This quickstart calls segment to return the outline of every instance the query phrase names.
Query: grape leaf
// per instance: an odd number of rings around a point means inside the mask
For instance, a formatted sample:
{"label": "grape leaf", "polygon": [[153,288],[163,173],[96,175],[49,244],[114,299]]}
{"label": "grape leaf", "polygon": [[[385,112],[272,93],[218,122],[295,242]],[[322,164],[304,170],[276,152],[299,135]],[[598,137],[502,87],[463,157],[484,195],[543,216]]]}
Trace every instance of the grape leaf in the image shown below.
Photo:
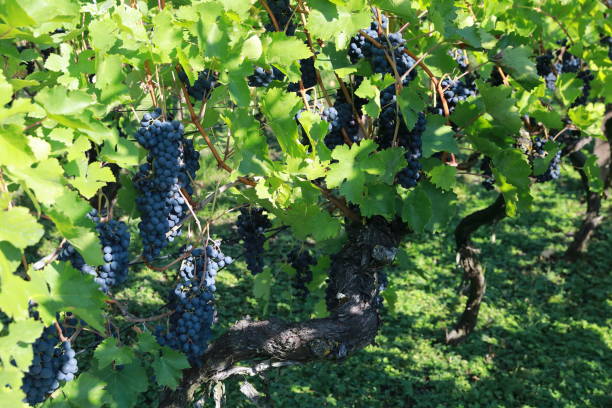
{"label": "grape leaf", "polygon": [[422,232],[427,224],[428,224],[432,216],[432,204],[428,195],[418,185],[414,190],[410,191],[404,200],[401,215],[403,220],[416,232]]}
{"label": "grape leaf", "polygon": [[163,346],[162,350],[162,354],[161,358],[157,358],[153,361],[152,365],[158,384],[169,387],[174,390],[179,384],[182,374],[182,370],[190,367],[190,366],[185,355],[175,350]]}
{"label": "grape leaf", "polygon": [[102,369],[112,364],[113,362],[118,365],[127,364],[131,363],[135,357],[134,353],[129,347],[118,347],[116,338],[111,337],[106,339],[98,345],[94,352],[94,357],[98,363],[98,367]]}
{"label": "grape leaf", "polygon": [[49,314],[54,314],[60,312],[73,312],[80,318],[84,320],[95,329],[104,333],[104,319],[102,313],[105,297],[91,276],[85,275],[73,268],[66,262],[57,262],[47,266],[44,270],[45,274],[45,278],[50,288],[50,296],[36,299],[39,307],[47,310]]}
{"label": "grape leaf", "polygon": [[33,353],[31,345],[42,333],[44,326],[41,322],[36,321],[32,319],[17,321],[10,324],[8,334],[0,337],[0,359],[6,364],[14,361],[21,370],[26,371],[32,361]]}
{"label": "grape leaf", "polygon": [[449,190],[455,185],[456,181],[456,168],[451,166],[445,165],[436,166],[428,172],[432,183],[437,186],[444,190]]}
{"label": "grape leaf", "polygon": [[42,226],[36,222],[35,218],[30,214],[28,209],[24,207],[14,207],[6,211],[0,211],[0,225],[2,225],[2,229],[0,229],[0,241],[6,241],[17,247],[22,249],[35,244],[39,241],[45,231]]}
{"label": "grape leaf", "polygon": [[443,151],[455,153],[458,153],[458,148],[457,143],[454,138],[454,133],[451,127],[447,125],[445,118],[439,115],[428,115],[426,128],[422,136],[422,151],[425,158],[430,157],[433,153]]}
{"label": "grape leaf", "polygon": [[500,52],[497,60],[502,69],[518,82],[522,86],[527,90],[530,90],[536,87],[541,83],[541,79],[538,77],[536,67],[534,63],[530,57],[532,52],[529,48],[522,46],[517,47],[509,46]]}

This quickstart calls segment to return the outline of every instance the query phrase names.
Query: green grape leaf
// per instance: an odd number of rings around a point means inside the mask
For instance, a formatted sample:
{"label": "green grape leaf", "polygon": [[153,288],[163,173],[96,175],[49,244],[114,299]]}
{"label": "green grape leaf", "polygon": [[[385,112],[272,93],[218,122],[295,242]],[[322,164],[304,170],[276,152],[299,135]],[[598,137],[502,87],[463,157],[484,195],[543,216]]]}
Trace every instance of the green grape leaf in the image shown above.
{"label": "green grape leaf", "polygon": [[536,176],[544,174],[548,168],[550,163],[557,153],[561,148],[559,145],[551,140],[548,140],[544,146],[544,150],[548,153],[545,157],[538,157],[534,160],[533,167],[533,174]]}
{"label": "green grape leaf", "polygon": [[558,76],[556,84],[556,93],[560,96],[561,100],[564,105],[570,105],[578,96],[582,94],[583,81],[577,78],[575,73],[563,73]]}
{"label": "green grape leaf", "polygon": [[429,197],[419,185],[416,188],[408,192],[407,197],[404,199],[401,216],[404,221],[407,222],[411,229],[417,232],[422,232],[427,224],[428,224],[432,216],[432,204]]}
{"label": "green grape leaf", "polygon": [[264,36],[262,41],[265,60],[268,64],[277,64],[281,66],[288,66],[294,61],[312,56],[312,53],[306,44],[298,38],[294,37],[289,37],[284,34],[285,33],[275,32]]}
{"label": "green grape leaf", "polygon": [[268,90],[262,101],[261,106],[263,112],[278,141],[283,152],[291,156],[303,157],[305,152],[305,147],[299,143],[298,130],[294,117],[301,105],[301,101],[296,95],[286,92],[282,89],[278,88]]}
{"label": "green grape leaf", "polygon": [[433,232],[445,230],[448,224],[454,216],[457,210],[455,203],[457,198],[457,195],[451,191],[445,191],[435,187],[434,185],[422,179],[419,183],[420,188],[428,195],[432,206],[432,215],[426,226],[426,229]]}
{"label": "green grape leaf", "polygon": [[77,188],[80,193],[86,198],[88,199],[94,196],[99,189],[103,187],[109,182],[114,182],[115,178],[110,168],[102,166],[102,163],[98,162],[91,162],[88,167],[86,174],[72,180],[72,185]]}
{"label": "green grape leaf", "polygon": [[360,2],[355,2],[345,3],[341,5],[324,0],[312,0],[307,3],[310,9],[307,21],[306,28],[314,38],[318,38],[324,41],[335,39],[335,44],[337,49],[344,48],[352,36],[357,32],[365,27],[369,27],[371,20],[371,11]]}
{"label": "green grape leaf", "polygon": [[428,158],[434,153],[444,151],[454,153],[458,153],[458,148],[456,140],[454,138],[454,133],[451,127],[447,125],[445,118],[439,115],[428,115],[426,128],[422,136],[422,145],[423,157]]}
{"label": "green grape leaf", "polygon": [[191,367],[185,355],[175,350],[163,346],[162,350],[162,354],[161,358],[156,358],[151,365],[155,374],[158,385],[166,386],[173,390],[176,389],[182,376],[182,370]]}
{"label": "green grape leaf", "polygon": [[518,132],[522,124],[517,108],[515,106],[515,99],[511,97],[512,89],[509,87],[491,87],[481,81],[477,81],[478,88],[481,94],[483,102],[487,112],[492,116],[497,124],[509,134],[514,134]]}
{"label": "green grape leaf", "polygon": [[125,213],[130,215],[134,218],[138,217],[139,213],[136,205],[136,201],[137,191],[134,186],[132,179],[128,175],[122,174],[120,177],[120,184],[121,186],[117,194],[117,202],[119,206]]}
{"label": "green grape leaf", "polygon": [[106,105],[110,105],[106,108],[109,109],[115,104],[128,99],[128,87],[123,83],[125,76],[121,56],[120,55],[106,55],[102,58],[96,60],[97,64],[95,88],[100,91],[99,96],[99,101]]}
{"label": "green grape leaf", "polygon": [[593,154],[588,154],[587,159],[583,168],[588,180],[589,188],[592,191],[599,193],[603,192],[604,182],[601,177],[601,169],[598,163],[598,157]]}
{"label": "green grape leaf", "polygon": [[15,126],[8,127],[3,127],[0,133],[0,164],[12,167],[26,167],[32,164],[35,160],[28,143],[28,140],[24,134]]}
{"label": "green grape leaf", "polygon": [[[99,156],[100,159],[111,163],[115,163],[123,167],[136,166],[139,162],[139,150],[137,145],[133,142],[124,138],[117,138],[117,143],[115,144],[107,140],[105,141]],[[105,180],[109,182],[113,180]]]}
{"label": "green grape leaf", "polygon": [[157,60],[160,63],[171,63],[171,57],[175,54],[175,50],[180,48],[182,44],[182,30],[180,26],[173,18],[173,16],[169,9],[164,9],[153,17],[153,28],[152,41],[155,47]]}
{"label": "green grape leaf", "polygon": [[400,148],[388,148],[377,153],[364,158],[359,163],[359,167],[365,172],[369,174],[379,176],[379,180],[389,185],[392,185],[396,174],[408,164],[404,156],[404,150]]}
{"label": "green grape leaf", "polygon": [[310,235],[316,240],[325,240],[336,236],[340,233],[341,223],[338,219],[333,217],[325,211],[321,211],[321,207],[315,203],[307,203],[303,201],[299,201],[287,209],[281,216],[283,222],[291,227],[294,234],[298,239],[305,239]]}
{"label": "green grape leaf", "polygon": [[35,244],[40,240],[44,232],[43,227],[37,223],[35,218],[30,214],[28,209],[24,207],[14,207],[6,211],[0,211],[0,225],[2,225],[0,232],[0,241],[7,241],[18,248],[22,249]]}
{"label": "green grape leaf", "polygon": [[42,333],[44,326],[41,322],[36,321],[32,319],[14,322],[9,325],[9,331],[7,335],[0,337],[0,358],[6,365],[13,361],[23,372],[27,370],[32,361],[33,353],[31,345]]}
{"label": "green grape leaf", "polygon": [[52,315],[59,312],[72,312],[85,321],[95,329],[104,333],[104,318],[102,312],[104,308],[104,301],[105,297],[91,276],[81,273],[65,262],[57,262],[47,266],[44,270],[45,276],[50,288],[50,296],[36,299],[39,307],[45,309],[48,313]]}
{"label": "green grape leaf", "polygon": [[462,101],[457,104],[454,111],[450,116],[450,120],[460,128],[465,128],[475,122],[478,118],[484,114],[485,108],[481,98],[479,96],[468,100]]}
{"label": "green grape leaf", "polygon": [[62,388],[62,393],[48,404],[50,408],[71,408],[75,407],[82,408],[101,408],[104,404],[103,399],[107,393],[107,383],[89,371],[78,375],[76,379],[67,383]]}
{"label": "green grape leaf", "polygon": [[529,177],[531,173],[531,167],[528,162],[526,157],[519,149],[505,149],[492,156],[493,163],[494,167],[499,173],[503,174],[506,181],[519,189],[528,190],[530,182]]}
{"label": "green grape leaf", "polygon": [[332,156],[337,162],[330,165],[330,170],[326,178],[326,183],[329,188],[334,188],[338,187],[345,182],[350,185],[348,189],[354,191],[358,194],[362,191],[365,180],[365,176],[359,166],[359,158],[365,158],[376,150],[377,146],[372,140],[364,140],[358,143],[354,143],[350,148],[346,145],[337,146],[332,153]]}
{"label": "green grape leaf", "polygon": [[517,81],[521,86],[527,90],[530,90],[540,85],[541,81],[537,73],[536,67],[531,58],[532,51],[527,47],[523,46],[516,47],[509,46],[501,51],[496,58],[495,58],[504,71]]}
{"label": "green grape leaf", "polygon": [[131,363],[135,358],[134,352],[129,347],[119,347],[117,344],[117,339],[111,337],[106,339],[95,348],[94,355],[94,359],[96,359],[98,363],[98,367],[102,369],[114,363],[118,365],[127,364]]}
{"label": "green grape leaf", "polygon": [[53,88],[45,88],[39,91],[35,98],[35,101],[45,108],[49,114],[58,115],[80,115],[82,111],[94,104],[94,100],[92,96],[82,91],[73,91],[69,92],[65,88],[57,86]]}
{"label": "green grape leaf", "polygon": [[0,244],[0,270],[6,273],[13,273],[21,263],[21,251],[8,242],[2,241]]}
{"label": "green grape leaf", "polygon": [[[395,190],[393,187],[383,184],[369,184],[365,187],[363,196],[355,197],[353,202],[358,203],[361,214],[365,217],[370,217],[376,215],[381,215],[390,220],[395,215],[396,209],[396,197]],[[342,188],[340,190],[342,193]]]}
{"label": "green grape leaf", "polygon": [[456,168],[454,167],[442,164],[434,167],[428,173],[431,179],[431,182],[438,187],[444,190],[451,190],[456,182]]}
{"label": "green grape leaf", "polygon": [[33,191],[39,201],[44,204],[49,206],[54,204],[57,198],[63,194],[66,189],[63,183],[63,170],[56,158],[51,158],[46,160],[39,162],[35,168],[27,167],[11,170],[11,174],[15,176],[23,182],[27,187]]}
{"label": "green grape leaf", "polygon": [[[48,296],[49,292],[42,273],[30,273],[31,277],[31,281],[26,281],[17,275],[7,274],[2,274],[2,295],[0,298],[0,309],[9,316],[17,320],[27,319],[29,315],[28,310],[28,301],[32,299],[36,299]],[[45,316],[43,312],[41,316],[46,323],[49,323],[55,319],[55,316]]]}

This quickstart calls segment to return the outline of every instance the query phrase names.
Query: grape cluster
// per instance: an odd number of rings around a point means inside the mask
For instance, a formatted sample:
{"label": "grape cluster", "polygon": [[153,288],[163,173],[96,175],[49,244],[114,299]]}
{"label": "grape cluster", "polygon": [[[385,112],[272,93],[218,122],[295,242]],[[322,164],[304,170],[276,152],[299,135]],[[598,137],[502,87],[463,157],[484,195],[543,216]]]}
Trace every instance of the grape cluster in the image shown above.
{"label": "grape cluster", "polygon": [[[315,72],[314,58],[313,57],[309,58],[300,60],[300,67],[302,84],[305,89],[312,88],[317,84],[316,71]],[[299,92],[300,88],[299,83],[290,83],[287,89],[290,92]]]}
{"label": "grape cluster", "polygon": [[[448,105],[449,112],[452,113],[459,102],[464,100],[471,96],[476,95],[477,89],[474,82],[465,77],[465,80],[459,80],[445,79],[441,81],[441,86],[444,91],[443,92]],[[443,109],[441,101],[438,101],[436,105],[433,109],[433,112],[443,116]]]}
{"label": "grape cluster", "polygon": [[[289,0],[268,0],[268,4],[279,26],[280,30],[285,32],[289,36],[293,36],[295,33],[296,26],[290,21],[294,13],[289,4]],[[266,31],[270,32],[277,31],[271,21],[265,25]]]}
{"label": "grape cluster", "polygon": [[308,293],[308,289],[306,285],[312,280],[312,274],[310,267],[317,263],[315,259],[307,249],[295,248],[288,255],[289,264],[296,270],[295,280],[293,285],[296,291],[301,298],[305,298]]}
{"label": "grape cluster", "polygon": [[[404,45],[406,41],[403,38],[401,33],[379,34],[378,23],[375,18],[369,29],[361,30],[383,47],[379,48],[365,36],[359,33],[352,38],[349,47],[348,54],[352,63],[356,63],[362,59],[366,59],[370,64],[374,72],[383,74],[388,73],[394,75],[396,71],[401,78],[410,70],[405,79],[410,80],[414,78],[416,73],[413,68],[415,64],[415,60],[403,51],[405,51]],[[388,26],[388,21],[385,16],[382,20],[384,26]]]}
{"label": "grape cluster", "polygon": [[198,73],[198,77],[192,86],[189,83],[189,79],[184,71],[180,70],[178,74],[180,79],[186,86],[189,95],[198,100],[204,100],[208,98],[213,89],[219,85],[217,75],[209,69],[206,69]]}
{"label": "grape cluster", "polygon": [[238,234],[243,241],[243,245],[245,250],[245,256],[248,268],[254,275],[263,271],[264,261],[262,256],[264,249],[265,236],[264,235],[265,230],[271,226],[271,223],[263,208],[242,207],[236,223],[238,230]]}
{"label": "grape cluster", "polygon": [[34,357],[28,371],[23,378],[22,389],[26,395],[26,402],[33,406],[45,400],[47,396],[58,388],[61,381],[71,381],[74,377],[78,370],[78,364],[75,357],[75,353],[71,346],[70,342],[64,341],[58,346],[59,341],[56,329],[53,325],[44,329],[42,335],[32,345]]}
{"label": "grape cluster", "polygon": [[268,70],[261,67],[256,67],[253,74],[248,77],[248,82],[249,86],[254,87],[268,87],[274,80],[281,81],[286,77],[277,67],[272,66],[272,69]]}
{"label": "grape cluster", "polygon": [[378,120],[378,141],[379,145],[382,149],[392,147],[395,137],[397,145],[405,149],[405,157],[408,162],[408,166],[398,172],[397,178],[398,184],[405,188],[410,188],[415,187],[420,178],[421,163],[419,161],[422,155],[422,135],[426,127],[426,119],[424,113],[419,113],[416,124],[412,130],[409,130],[400,112],[396,101],[395,86],[391,85],[381,92],[381,105],[383,108]]}
{"label": "grape cluster", "polygon": [[484,177],[482,183],[486,190],[494,190],[495,179],[491,168],[492,162],[489,157],[484,157],[480,164],[480,169]]}
{"label": "grape cluster", "polygon": [[129,255],[128,251],[130,242],[130,235],[126,224],[120,221],[112,220],[101,222],[95,209],[87,215],[96,223],[96,228],[103,251],[104,264],[98,267],[94,267],[86,264],[83,258],[71,244],[66,244],[62,247],[58,256],[58,260],[63,261],[70,261],[73,267],[86,274],[93,276],[95,281],[103,292],[108,293],[113,286],[123,283],[127,279],[129,263]]}
{"label": "grape cluster", "polygon": [[[536,176],[537,182],[544,182],[559,178],[560,173],[561,151],[558,151],[549,163],[548,167],[544,173],[540,175]],[[544,147],[547,141],[540,138],[541,137],[536,137],[533,144],[533,151],[532,153],[534,157],[544,157],[547,153]]]}
{"label": "grape cluster", "polygon": [[[287,36],[293,36],[295,33],[295,25],[291,23],[291,19],[293,12],[289,5],[289,0],[269,0],[268,4],[281,30],[284,31]],[[254,73],[247,78],[249,86],[254,87],[263,87],[267,88],[273,81],[282,81],[286,76],[277,68],[272,65],[272,69],[267,70],[261,67],[255,67]],[[272,32],[277,31],[271,21],[270,23],[264,25],[267,32]],[[301,60],[299,64],[303,64]]]}
{"label": "grape cluster", "polygon": [[154,112],[145,114],[136,135],[137,141],[149,151],[147,162],[141,165],[135,177],[135,186],[139,193],[136,203],[141,215],[141,221],[139,227],[143,244],[143,255],[146,261],[150,261],[159,255],[162,249],[180,233],[178,226],[188,212],[188,204],[183,194],[191,195],[193,191],[190,184],[199,168],[199,154],[195,149],[192,141],[184,138],[184,128],[180,122],[160,120],[161,110],[157,108]]}
{"label": "grape cluster", "polygon": [[563,73],[576,73],[576,77],[582,81],[582,94],[572,103],[572,107],[586,104],[589,97],[591,87],[590,83],[594,79],[594,75],[582,60],[566,50],[567,40],[558,42],[561,48],[553,52],[549,50],[544,54],[536,57],[536,68],[539,75],[544,78],[548,89],[555,90],[557,77]]}
{"label": "grape cluster", "polygon": [[342,132],[343,128],[348,137],[353,142],[360,140],[359,133],[359,125],[353,114],[352,108],[350,104],[345,102],[343,98],[337,98],[333,106],[323,110],[321,117],[329,123],[328,130],[328,134],[325,136],[324,141],[327,147],[332,151],[335,147],[345,143],[344,137]]}
{"label": "grape cluster", "polygon": [[167,346],[183,352],[187,355],[192,364],[197,365],[201,363],[200,358],[205,352],[212,333],[211,328],[215,320],[214,293],[216,291],[215,280],[217,274],[220,269],[233,262],[232,258],[223,254],[218,246],[209,245],[205,249],[199,248],[194,249],[190,246],[184,249],[191,254],[182,262],[180,270],[181,280],[171,293],[169,305],[174,311],[167,330],[160,326],[156,328],[155,335],[160,345]]}

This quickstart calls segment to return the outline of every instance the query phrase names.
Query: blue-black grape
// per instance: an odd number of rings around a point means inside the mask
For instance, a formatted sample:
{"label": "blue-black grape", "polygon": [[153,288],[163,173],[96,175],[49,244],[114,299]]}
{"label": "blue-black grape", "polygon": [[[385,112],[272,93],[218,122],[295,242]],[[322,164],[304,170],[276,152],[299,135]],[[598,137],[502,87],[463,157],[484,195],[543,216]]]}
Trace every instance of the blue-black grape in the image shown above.
{"label": "blue-black grape", "polygon": [[103,292],[108,293],[113,286],[123,283],[127,279],[129,262],[129,253],[130,235],[126,224],[120,221],[112,220],[101,222],[96,210],[92,210],[88,215],[96,224],[96,228],[103,252],[104,264],[98,267],[94,267],[86,264],[83,258],[71,244],[65,244],[61,249],[58,258],[61,261],[70,261],[73,267],[86,274],[93,276],[95,281]]}
{"label": "blue-black grape", "polygon": [[[289,4],[289,0],[268,0],[268,4],[278,24],[281,32],[282,30],[287,35],[292,37],[295,33],[295,25],[291,21],[292,17],[294,13]],[[265,29],[269,32],[273,32],[277,30],[276,29],[271,21],[265,25]]]}
{"label": "blue-black grape", "polygon": [[253,74],[248,77],[248,82],[249,86],[256,87],[267,87],[274,81],[282,81],[286,76],[279,70],[273,66],[271,70],[267,70],[261,67],[256,67]]}
{"label": "blue-black grape", "polygon": [[[465,77],[460,80],[445,79],[441,81],[441,86],[444,91],[443,92],[448,105],[449,112],[452,113],[458,103],[468,98],[468,97],[476,95],[477,91],[476,85]],[[443,116],[443,107],[442,102],[438,100],[436,105],[433,109],[433,112]]]}
{"label": "blue-black grape", "polygon": [[219,85],[217,75],[209,69],[206,69],[198,73],[198,77],[192,86],[189,82],[189,79],[184,71],[180,70],[178,74],[180,79],[186,86],[188,93],[197,100],[204,100],[208,98],[213,89]]}
{"label": "blue-black grape", "polygon": [[136,201],[141,217],[139,225],[140,233],[143,244],[143,257],[149,262],[159,255],[162,249],[180,233],[178,226],[188,213],[188,205],[182,193],[193,194],[192,182],[199,167],[199,154],[195,149],[192,141],[184,138],[184,128],[180,122],[160,120],[162,110],[158,109],[151,113],[146,113],[136,136],[137,141],[149,151],[147,162],[141,165],[136,175],[134,184],[139,194]]}
{"label": "blue-black grape", "polygon": [[264,263],[263,257],[265,237],[264,233],[266,229],[270,227],[271,223],[263,208],[242,207],[236,223],[238,230],[239,237],[243,240],[243,246],[245,250],[245,257],[249,271],[254,275],[263,271]]}
{"label": "blue-black grape", "polygon": [[295,248],[288,255],[289,262],[296,271],[293,285],[296,291],[301,298],[305,298],[307,296],[308,292],[307,284],[312,280],[312,271],[309,269],[316,264],[316,260],[307,249]]}
{"label": "blue-black grape", "polygon": [[351,105],[343,100],[342,98],[337,98],[333,107],[325,108],[321,115],[323,119],[329,122],[328,133],[325,137],[324,141],[327,147],[332,150],[336,147],[345,143],[344,137],[342,131],[343,128],[351,142],[353,142],[360,140],[359,133],[360,128],[358,123],[354,116]]}
{"label": "blue-black grape", "polygon": [[174,311],[167,328],[158,325],[155,334],[159,344],[184,352],[193,365],[200,365],[202,356],[212,335],[212,326],[215,321],[214,294],[216,290],[215,281],[218,271],[233,262],[232,258],[223,254],[218,246],[209,245],[205,248],[193,248],[189,245],[184,251],[191,251],[190,256],[183,260],[180,269],[181,282],[171,292],[169,305]]}
{"label": "blue-black grape", "polygon": [[561,48],[554,51],[549,50],[545,53],[536,57],[536,66],[538,75],[544,78],[548,89],[555,90],[557,77],[563,73],[576,73],[576,77],[582,81],[582,92],[570,106],[573,107],[586,104],[589,98],[591,86],[590,83],[594,79],[594,75],[583,60],[570,53],[566,48],[567,41],[563,40],[558,42]]}
{"label": "blue-black grape", "polygon": [[[300,67],[302,84],[305,89],[312,88],[317,84],[317,80],[313,57],[309,58],[300,60]],[[287,89],[290,92],[300,92],[300,83],[290,83]]]}
{"label": "blue-black grape", "polygon": [[[359,33],[352,38],[349,47],[348,54],[352,63],[356,63],[362,59],[366,59],[370,64],[374,72],[378,73],[395,75],[395,71],[402,78],[410,69],[410,73],[406,75],[405,80],[408,81],[414,78],[416,73],[413,68],[415,64],[415,60],[403,51],[405,42],[401,33],[379,34],[377,29],[379,24],[375,20],[369,29],[362,30],[363,32],[383,46],[383,48],[378,48],[365,36]],[[387,20],[383,20],[384,25]],[[393,65],[389,62],[393,60]]]}
{"label": "blue-black grape", "polygon": [[398,184],[405,188],[411,188],[416,186],[420,178],[421,163],[419,161],[422,155],[422,135],[426,127],[426,119],[423,113],[418,114],[416,123],[412,130],[409,130],[397,105],[395,91],[395,86],[391,85],[383,90],[380,97],[381,101],[382,110],[378,120],[378,143],[381,149],[392,147],[395,138],[395,145],[405,148],[405,157],[409,164],[397,174],[397,180]]}
{"label": "blue-black grape", "polygon": [[[559,150],[552,159],[549,164],[546,170],[543,174],[536,176],[537,182],[544,182],[552,180],[559,178],[560,174],[561,150]],[[539,137],[536,137],[533,143],[532,158],[539,157],[544,157],[547,153],[544,147],[547,141]]]}
{"label": "blue-black grape", "polygon": [[60,342],[56,329],[53,325],[44,329],[42,334],[32,345],[34,357],[27,373],[23,377],[22,389],[26,395],[26,402],[32,406],[39,403],[43,402],[49,394],[56,390],[59,386],[61,381],[71,381],[78,371],[78,364],[74,352],[69,341]]}

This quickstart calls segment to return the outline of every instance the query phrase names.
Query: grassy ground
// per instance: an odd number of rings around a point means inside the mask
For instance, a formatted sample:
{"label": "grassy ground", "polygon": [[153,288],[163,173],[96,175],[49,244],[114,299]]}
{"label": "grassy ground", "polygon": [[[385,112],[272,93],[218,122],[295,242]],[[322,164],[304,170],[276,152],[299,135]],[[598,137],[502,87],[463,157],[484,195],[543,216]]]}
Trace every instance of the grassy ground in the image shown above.
{"label": "grassy ground", "polygon": [[[561,182],[538,186],[533,211],[518,218],[505,220],[495,227],[484,228],[476,234],[474,241],[482,250],[481,258],[486,269],[488,287],[476,332],[462,345],[452,347],[442,344],[444,332],[461,312],[465,298],[459,296],[460,274],[456,267],[452,231],[461,216],[491,203],[496,195],[477,186],[459,193],[467,204],[452,222],[447,233],[414,235],[406,242],[397,265],[388,270],[391,287],[397,294],[396,307],[384,310],[383,325],[374,343],[341,364],[318,363],[268,372],[266,379],[250,379],[260,391],[267,390],[274,407],[596,407],[612,406],[610,373],[612,336],[609,290],[612,285],[612,223],[606,222],[596,233],[587,256],[574,263],[544,260],[541,255],[544,250],[563,252],[585,208],[580,201],[579,182],[574,171],[565,169]],[[262,302],[253,296],[253,279],[241,261],[219,275],[218,289],[219,333],[244,315],[263,317],[273,315],[288,319],[311,317],[322,294],[316,293],[304,301],[295,301],[283,259],[291,244],[289,236],[281,234],[270,243],[266,259],[275,279],[269,306],[264,313]],[[144,269],[131,277],[132,286],[117,294],[121,298],[130,299],[131,309],[146,314],[158,309],[172,277]],[[238,391],[240,378],[227,382],[228,407],[253,407]],[[232,218],[229,214],[214,231],[230,239]],[[241,252],[239,245],[225,250],[234,256]],[[222,202],[218,208],[227,208],[234,203]]]}

